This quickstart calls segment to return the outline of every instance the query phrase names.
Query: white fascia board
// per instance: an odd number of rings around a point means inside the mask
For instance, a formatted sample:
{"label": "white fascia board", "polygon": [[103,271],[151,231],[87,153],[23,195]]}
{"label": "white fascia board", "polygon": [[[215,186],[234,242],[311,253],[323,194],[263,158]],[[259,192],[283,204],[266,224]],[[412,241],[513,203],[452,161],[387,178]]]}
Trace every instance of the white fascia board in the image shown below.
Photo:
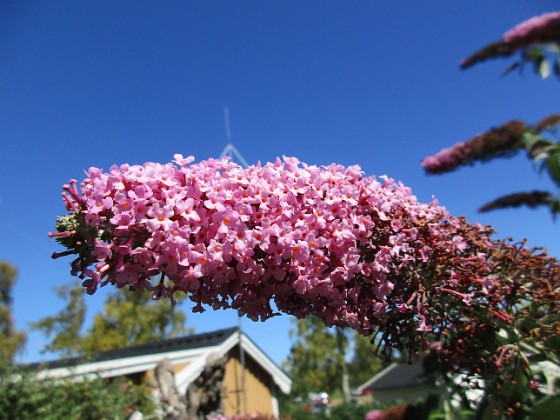
{"label": "white fascia board", "polygon": [[175,381],[178,391],[182,394],[186,393],[187,388],[194,380],[198,378],[206,365],[207,359],[212,353],[215,353],[222,357],[239,342],[238,333],[235,333],[230,336],[219,346],[209,347],[205,348],[205,352],[200,354],[199,357],[175,375]]}
{"label": "white fascia board", "polygon": [[[284,394],[289,394],[292,382],[290,378],[264,353],[243,333],[241,335],[241,342],[245,351],[264,369],[270,373],[275,383],[281,390]],[[234,333],[220,347],[219,353],[222,355],[226,353],[239,342],[239,333]]]}
{"label": "white fascia board", "polygon": [[199,377],[205,367],[208,355],[212,353],[208,352],[207,354],[203,354],[175,375],[175,383],[178,390],[181,395],[185,395],[188,387],[191,383]]}
{"label": "white fascia board", "polygon": [[61,377],[72,376],[96,373],[103,377],[108,377],[133,373],[153,369],[163,358],[167,357],[171,363],[180,363],[196,359],[202,355],[207,355],[217,347],[215,346],[185,350],[173,351],[135,357],[134,356],[97,362],[87,363],[69,367],[50,369],[40,372],[40,377]]}

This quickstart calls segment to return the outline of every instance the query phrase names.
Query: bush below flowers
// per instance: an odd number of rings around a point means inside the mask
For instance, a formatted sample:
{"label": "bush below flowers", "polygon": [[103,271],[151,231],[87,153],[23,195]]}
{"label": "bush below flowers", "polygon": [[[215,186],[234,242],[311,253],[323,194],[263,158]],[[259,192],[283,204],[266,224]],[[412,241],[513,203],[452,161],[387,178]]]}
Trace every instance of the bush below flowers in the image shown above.
{"label": "bush below flowers", "polygon": [[[365,335],[378,334],[376,352],[388,355],[394,350],[408,351],[411,355],[430,349],[444,355],[451,368],[473,370],[492,359],[500,345],[495,338],[500,324],[512,324],[511,310],[524,296],[511,279],[499,257],[512,252],[524,261],[531,261],[531,277],[558,283],[558,268],[553,260],[520,251],[521,247],[492,240],[492,230],[452,216],[434,200],[426,205],[418,201],[409,188],[386,177],[365,177],[358,166],[309,166],[292,157],[246,168],[225,160],[208,160],[193,164],[193,158],[176,155],[173,163],[113,166],[108,173],[91,167],[79,190],[76,179],[64,186],[63,198],[69,214],[58,219],[56,232],[50,234],[68,249],[52,256],[76,255],[70,271],[83,279],[89,293],[108,283],[141,291],[150,291],[156,299],[184,292],[196,305],[193,311],[204,311],[204,304],[214,309],[232,308],[254,320],[263,320],[283,312],[302,317],[315,314],[330,326],[351,327]],[[457,345],[454,339],[469,340],[451,356],[445,351]],[[520,273],[519,282],[525,282],[525,273]],[[504,289],[510,300],[504,304]]]}

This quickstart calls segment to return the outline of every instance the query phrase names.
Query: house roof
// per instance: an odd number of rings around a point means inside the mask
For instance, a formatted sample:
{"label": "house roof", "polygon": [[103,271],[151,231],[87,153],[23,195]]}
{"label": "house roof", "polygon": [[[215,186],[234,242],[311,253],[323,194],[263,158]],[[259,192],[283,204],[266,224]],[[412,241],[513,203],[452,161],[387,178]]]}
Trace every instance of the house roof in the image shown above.
{"label": "house roof", "polygon": [[424,385],[428,383],[427,377],[425,376],[422,360],[411,363],[413,364],[403,364],[393,363],[366,382],[356,389],[357,392],[361,394],[367,391],[383,391],[416,386],[420,385]]}
{"label": "house roof", "polygon": [[180,364],[188,362],[187,366],[176,375],[177,386],[181,391],[185,390],[189,383],[196,379],[206,364],[206,360],[211,353],[216,353],[222,356],[226,354],[237,345],[241,344],[246,354],[253,358],[264,369],[270,374],[278,387],[285,393],[289,393],[291,386],[291,381],[285,372],[268,357],[254,342],[236,327],[225,329],[128,347],[99,353],[90,357],[57,360],[40,364],[46,369],[41,372],[44,376],[63,377],[71,375],[85,375],[98,374],[103,377],[110,377],[129,374],[153,369],[165,356],[173,363]]}
{"label": "house roof", "polygon": [[142,356],[150,354],[157,354],[169,352],[176,350],[184,350],[201,348],[206,347],[212,347],[220,344],[239,330],[235,327],[204,333],[190,335],[176,338],[164,340],[158,342],[142,344],[124,348],[107,351],[99,354],[96,360],[109,360],[119,358]]}
{"label": "house roof", "polygon": [[30,367],[40,366],[49,369],[72,366],[79,364],[95,362],[149,355],[153,355],[170,352],[177,350],[197,349],[207,347],[212,347],[221,344],[228,338],[239,331],[237,327],[232,327],[205,333],[195,334],[175,338],[163,340],[156,342],[142,344],[100,352],[90,356],[76,357],[31,364]]}

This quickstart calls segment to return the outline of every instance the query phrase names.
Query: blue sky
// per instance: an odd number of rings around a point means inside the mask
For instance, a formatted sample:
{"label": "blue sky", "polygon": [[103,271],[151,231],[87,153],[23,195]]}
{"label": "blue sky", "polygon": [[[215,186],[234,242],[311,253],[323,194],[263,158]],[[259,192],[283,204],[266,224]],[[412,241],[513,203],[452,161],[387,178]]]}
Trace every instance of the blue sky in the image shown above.
{"label": "blue sky", "polygon": [[[294,156],[310,164],[359,164],[368,175],[388,175],[410,186],[421,201],[428,201],[434,194],[450,212],[496,228],[500,237],[528,238],[531,244],[545,246],[558,256],[557,227],[546,210],[516,210],[477,214],[477,207],[501,194],[553,186],[523,157],[463,169],[446,176],[427,176],[419,163],[427,155],[516,117],[531,122],[558,111],[560,86],[556,80],[543,81],[530,73],[499,78],[509,61],[501,60],[481,64],[463,73],[458,67],[459,60],[499,37],[508,29],[531,16],[556,10],[553,1],[394,1],[390,2],[340,1],[58,1],[48,2],[3,0],[0,10],[0,137],[2,172],[0,176],[0,257],[20,268],[14,295],[14,315],[19,329],[28,329],[29,323],[58,311],[62,304],[55,296],[54,287],[70,282],[68,260],[51,260],[50,254],[59,248],[47,235],[64,209],[60,196],[61,186],[71,178],[84,179],[84,170],[92,166],[108,169],[114,163],[170,162],[174,153],[193,155],[199,160],[219,156],[227,143],[222,108],[229,107],[233,143],[249,163],[270,161],[281,155]],[[286,358],[290,347],[290,317],[284,316],[260,323],[243,320],[244,330],[278,363]],[[199,332],[237,325],[235,311],[208,311],[204,314],[187,314],[187,324]],[[52,356],[39,354],[46,341],[39,333],[30,333],[27,348],[19,361],[35,361]],[[90,319],[101,308],[106,291],[87,298]]]}

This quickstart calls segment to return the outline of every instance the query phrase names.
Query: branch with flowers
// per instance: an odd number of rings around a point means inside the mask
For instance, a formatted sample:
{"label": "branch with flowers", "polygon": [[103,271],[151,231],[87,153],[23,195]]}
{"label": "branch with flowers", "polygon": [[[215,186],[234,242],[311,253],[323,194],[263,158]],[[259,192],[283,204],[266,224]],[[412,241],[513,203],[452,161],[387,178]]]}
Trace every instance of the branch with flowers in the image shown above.
{"label": "branch with flowers", "polygon": [[[442,174],[452,171],[461,166],[471,165],[478,161],[484,162],[497,158],[515,156],[520,150],[525,150],[529,158],[539,166],[541,171],[546,171],[556,186],[560,187],[560,142],[557,135],[557,130],[560,123],[560,114],[552,114],[531,125],[519,120],[513,120],[478,135],[467,141],[456,144],[424,159],[422,165],[428,174]],[[467,69],[480,62],[499,57],[508,57],[520,50],[520,59],[508,68],[505,74],[516,68],[522,69],[525,64],[532,63],[534,70],[544,78],[548,77],[551,71],[560,78],[560,12],[553,12],[531,18],[506,32],[501,40],[487,46],[461,61],[460,68]],[[485,212],[497,209],[524,206],[532,208],[542,206],[549,207],[554,217],[560,210],[560,197],[548,191],[535,190],[527,192],[517,192],[500,197],[483,205],[478,211]]]}
{"label": "branch with flowers", "polygon": [[[422,165],[428,174],[442,174],[450,172],[462,166],[472,165],[477,162],[485,162],[498,158],[512,157],[525,149],[527,157],[539,165],[541,171],[546,171],[553,182],[560,188],[560,142],[555,139],[555,134],[560,122],[560,114],[551,114],[533,125],[529,125],[520,120],[513,120],[476,136],[469,140],[454,145],[424,159]],[[529,192],[518,192],[500,197],[483,205],[478,211],[485,212],[501,208],[518,207],[523,205],[533,208],[541,206],[549,207],[553,215],[560,212],[560,197],[547,191],[537,190]]]}
{"label": "branch with flowers", "polygon": [[[454,332],[451,341],[460,346],[468,346],[460,350],[449,347],[447,351],[452,365],[465,354],[480,353],[480,349],[492,349],[492,343],[481,343],[476,335],[482,333],[497,339],[499,343],[491,357],[494,363],[477,367],[485,374],[487,384],[483,401],[478,407],[478,418],[502,414],[514,418],[522,418],[538,400],[531,418],[543,418],[560,408],[558,395],[549,399],[536,398],[527,389],[537,387],[529,369],[532,364],[545,361],[560,366],[560,333],[558,321],[558,304],[557,261],[546,256],[546,252],[526,249],[522,243],[515,244],[504,241],[494,241],[491,252],[486,254],[492,273],[500,279],[493,304],[489,305],[488,315],[498,317],[499,330],[492,330],[493,322],[485,323],[479,312],[470,317],[477,320],[473,325]],[[524,149],[529,158],[547,172],[553,182],[560,188],[560,142],[556,134],[560,121],[560,114],[552,114],[531,125],[521,121],[513,120],[425,158],[422,165],[429,174],[443,174],[467,165],[515,155]],[[521,58],[505,70],[504,75],[515,69],[522,70],[526,64],[532,64],[536,73],[545,79],[551,72],[560,78],[560,12],[554,12],[531,18],[508,31],[502,39],[483,48],[461,62],[461,68],[465,69],[485,60],[501,57],[509,57],[519,51]],[[497,198],[478,209],[483,212],[498,209],[523,206],[534,207],[547,206],[555,217],[560,211],[560,197],[548,191],[536,190],[527,192],[518,192]],[[442,362],[441,351],[435,358],[435,370],[441,373]],[[471,345],[480,346],[479,350],[468,350]],[[503,310],[496,314],[494,304]],[[459,386],[458,394],[466,388]]]}
{"label": "branch with flowers", "polygon": [[553,12],[530,18],[506,32],[501,39],[488,45],[461,61],[460,68],[466,69],[486,60],[501,57],[509,57],[520,51],[520,58],[506,69],[504,75],[516,69],[523,70],[524,65],[531,64],[535,72],[543,78],[547,78],[552,73],[560,79],[560,12]]}
{"label": "branch with flowers", "polygon": [[[420,204],[409,188],[389,178],[364,177],[358,166],[309,166],[292,157],[245,169],[227,160],[208,160],[193,164],[193,158],[176,155],[173,163],[113,166],[108,173],[91,167],[79,189],[76,179],[64,186],[63,199],[69,214],[58,219],[56,232],[49,234],[67,249],[52,256],[74,255],[71,273],[81,278],[90,295],[106,283],[152,294],[155,299],[185,293],[196,305],[193,311],[232,308],[254,320],[263,320],[286,312],[300,318],[314,314],[329,326],[352,327],[364,335],[376,334],[375,353],[388,358],[395,350],[414,356],[429,351],[449,373],[462,373],[471,378],[482,376],[498,386],[510,379],[513,365],[530,384],[535,384],[530,367],[518,345],[523,340],[559,357],[556,340],[560,327],[558,302],[560,266],[543,252],[492,238],[493,230],[452,216],[435,201]],[[520,326],[520,317],[546,318],[546,327],[541,323]],[[497,332],[508,331],[508,339],[502,339]]]}

